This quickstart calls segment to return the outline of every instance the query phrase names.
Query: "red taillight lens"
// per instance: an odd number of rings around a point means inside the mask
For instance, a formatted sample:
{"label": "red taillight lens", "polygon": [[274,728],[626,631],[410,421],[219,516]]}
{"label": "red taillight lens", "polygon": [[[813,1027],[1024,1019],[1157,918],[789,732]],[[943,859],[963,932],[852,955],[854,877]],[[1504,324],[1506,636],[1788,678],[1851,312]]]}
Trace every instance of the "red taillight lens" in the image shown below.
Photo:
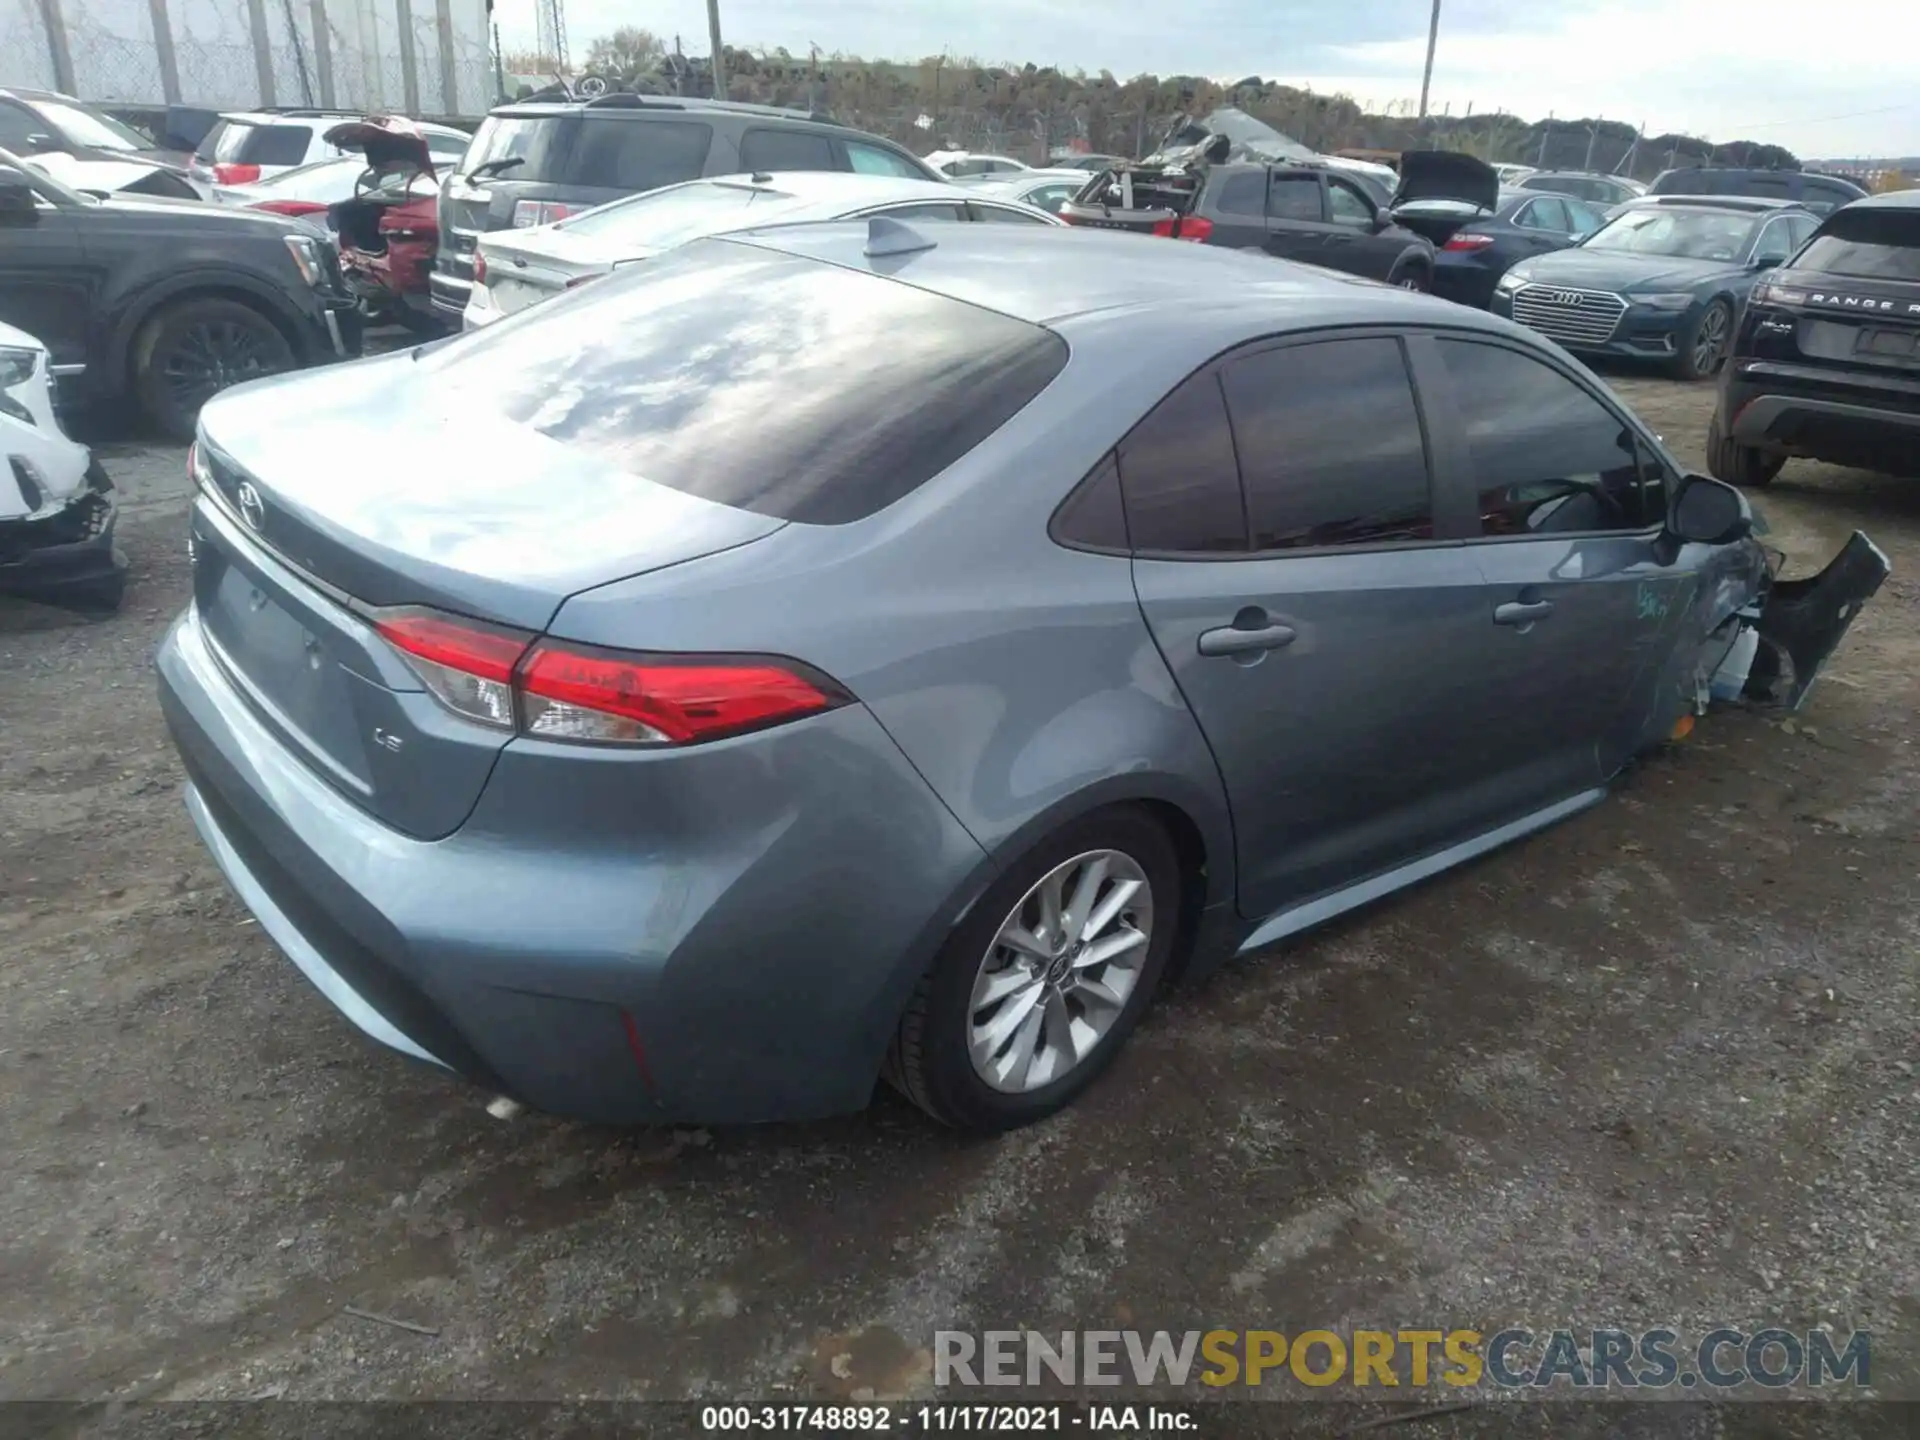
{"label": "red taillight lens", "polygon": [[566,218],[574,212],[574,207],[551,201],[520,200],[515,204],[511,222],[513,228],[527,228],[547,225]]}
{"label": "red taillight lens", "polygon": [[640,657],[541,642],[521,666],[522,720],[525,733],[554,739],[643,744],[687,744],[761,728],[834,707],[845,700],[828,682],[817,682],[782,663],[757,659]]}
{"label": "red taillight lens", "polygon": [[418,609],[388,611],[376,618],[375,628],[404,658],[432,694],[455,713],[496,728],[513,729],[514,723],[513,669],[533,641],[531,635]]}
{"label": "red taillight lens", "polygon": [[1448,251],[1457,252],[1468,252],[1480,250],[1491,246],[1494,242],[1494,237],[1483,234],[1468,232],[1456,233],[1447,241],[1443,248]]}
{"label": "red taillight lens", "polygon": [[792,662],[762,657],[640,655],[542,640],[522,632],[417,608],[383,611],[374,618],[375,629],[395,647],[432,695],[454,712],[480,723],[540,738],[592,743],[686,745],[763,728],[848,703],[849,697],[828,679]]}
{"label": "red taillight lens", "polygon": [[474,283],[481,284],[486,283],[488,268],[484,255],[476,251],[472,265]]}
{"label": "red taillight lens", "polygon": [[261,167],[257,164],[218,163],[211,168],[215,181],[222,185],[236,185],[256,182],[261,176]]}
{"label": "red taillight lens", "polygon": [[328,206],[320,203],[295,200],[272,200],[255,203],[247,207],[286,216],[299,217],[326,211]]}
{"label": "red taillight lens", "polygon": [[1154,223],[1151,233],[1160,238],[1174,238],[1203,242],[1209,238],[1214,224],[1206,217],[1171,217]]}

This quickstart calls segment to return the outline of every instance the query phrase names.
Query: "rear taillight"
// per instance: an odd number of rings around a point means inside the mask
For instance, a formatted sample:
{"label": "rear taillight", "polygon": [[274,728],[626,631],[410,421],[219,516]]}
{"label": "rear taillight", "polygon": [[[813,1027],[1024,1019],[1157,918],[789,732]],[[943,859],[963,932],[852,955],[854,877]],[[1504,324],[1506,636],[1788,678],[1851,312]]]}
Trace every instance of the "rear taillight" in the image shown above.
{"label": "rear taillight", "polygon": [[400,652],[430,692],[451,710],[477,722],[504,729],[514,729],[513,671],[533,640],[529,635],[419,609],[389,611],[376,618],[375,629]]}
{"label": "rear taillight", "polygon": [[245,208],[250,208],[286,216],[295,217],[305,216],[326,211],[328,206],[321,203],[295,200],[271,200],[252,204]]}
{"label": "rear taillight", "polygon": [[551,201],[520,200],[515,204],[511,223],[513,228],[527,228],[547,225],[566,218],[574,213],[574,207]]}
{"label": "rear taillight", "polygon": [[662,746],[687,745],[774,726],[847,703],[850,697],[830,680],[797,663],[769,657],[645,655],[558,642],[423,609],[403,609],[380,613],[374,624],[443,705],[472,720],[532,737],[573,742]]}
{"label": "rear taillight", "polygon": [[212,167],[212,173],[216,182],[223,185],[235,185],[256,182],[261,176],[261,167],[257,164],[218,163]]}
{"label": "rear taillight", "polygon": [[1213,226],[1211,221],[1204,217],[1170,217],[1154,223],[1151,234],[1164,238],[1176,238],[1205,243],[1210,237]]}
{"label": "rear taillight", "polygon": [[476,251],[472,264],[473,278],[475,284],[486,284],[488,269],[484,255]]}
{"label": "rear taillight", "polygon": [[1447,240],[1443,248],[1447,251],[1456,252],[1471,252],[1484,249],[1494,244],[1494,237],[1480,233],[1462,232],[1456,234]]}

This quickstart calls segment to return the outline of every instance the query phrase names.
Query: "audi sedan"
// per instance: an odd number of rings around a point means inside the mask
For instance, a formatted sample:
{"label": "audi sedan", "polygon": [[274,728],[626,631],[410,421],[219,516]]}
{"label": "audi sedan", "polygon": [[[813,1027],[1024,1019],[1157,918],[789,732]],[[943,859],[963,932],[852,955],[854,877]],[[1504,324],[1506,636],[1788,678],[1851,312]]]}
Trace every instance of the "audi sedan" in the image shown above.
{"label": "audi sedan", "polygon": [[1516,263],[1501,276],[1493,291],[1493,308],[1577,352],[1659,361],[1673,377],[1694,382],[1716,375],[1728,351],[1738,316],[1757,278],[1799,249],[1819,223],[1809,211],[1780,202],[1727,197],[1646,197],[1617,208],[1605,226],[1575,246]]}
{"label": "audi sedan", "polygon": [[1632,755],[1685,729],[1713,691],[1795,705],[1886,567],[1863,538],[1817,578],[1772,584],[1740,491],[1687,474],[1603,385],[1525,329],[1436,300],[1235,251],[1029,226],[929,225],[883,217],[704,238],[481,331],[363,363],[229,390],[207,407],[193,455],[193,598],[158,652],[160,692],[200,836],[262,928],[346,1018],[389,1047],[542,1110],[595,1120],[736,1122],[821,1116],[864,1106],[881,1075],[941,1120],[991,1131],[1065,1106],[1103,1071],[1159,990],[1586,809]]}

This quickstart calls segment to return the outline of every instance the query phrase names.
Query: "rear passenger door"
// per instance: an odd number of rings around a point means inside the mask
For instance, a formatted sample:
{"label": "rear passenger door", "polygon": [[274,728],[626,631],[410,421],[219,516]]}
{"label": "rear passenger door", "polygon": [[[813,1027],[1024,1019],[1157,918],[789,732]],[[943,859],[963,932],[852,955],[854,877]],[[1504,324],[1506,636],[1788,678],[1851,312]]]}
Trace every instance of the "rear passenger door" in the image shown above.
{"label": "rear passenger door", "polygon": [[1225,170],[1212,180],[1206,199],[1206,217],[1212,224],[1211,243],[1241,248],[1266,248],[1268,233],[1267,210],[1267,173],[1263,167],[1242,166]]}
{"label": "rear passenger door", "polygon": [[1672,479],[1656,452],[1614,408],[1567,370],[1493,337],[1444,336],[1411,342],[1423,405],[1435,428],[1440,488],[1473,511],[1475,536],[1467,550],[1486,583],[1470,654],[1462,661],[1500,705],[1489,717],[1510,818],[1601,783],[1628,758],[1648,710],[1669,619],[1685,609],[1695,577],[1655,557]]}
{"label": "rear passenger door", "polygon": [[1327,221],[1325,193],[1320,176],[1315,172],[1277,171],[1270,173],[1267,186],[1267,226],[1266,247],[1270,254],[1307,263],[1326,264],[1326,246],[1335,228]]}
{"label": "rear passenger door", "polygon": [[1117,456],[1142,611],[1220,765],[1233,812],[1242,914],[1255,919],[1398,864],[1476,829],[1487,806],[1480,796],[1501,698],[1484,688],[1471,660],[1483,645],[1485,580],[1458,539],[1472,517],[1435,513],[1422,426],[1399,338],[1375,332],[1237,351],[1196,374],[1160,404],[1118,447]]}

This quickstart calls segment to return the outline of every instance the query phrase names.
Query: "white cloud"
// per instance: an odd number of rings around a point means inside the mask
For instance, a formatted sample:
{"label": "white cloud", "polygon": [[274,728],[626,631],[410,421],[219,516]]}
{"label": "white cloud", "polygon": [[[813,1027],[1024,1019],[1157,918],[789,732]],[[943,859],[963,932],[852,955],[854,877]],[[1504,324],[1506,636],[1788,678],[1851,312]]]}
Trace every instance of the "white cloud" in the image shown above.
{"label": "white cloud", "polygon": [[[1661,133],[1671,131],[1776,142],[1807,156],[1920,154],[1920,102],[1912,82],[1912,56],[1920,35],[1920,7],[1907,0],[1825,0],[1817,9],[1765,12],[1736,0],[1643,0],[1634,4],[1607,4],[1553,17],[1542,29],[1450,38],[1443,23],[1430,104],[1459,114],[1503,109],[1526,118],[1605,116]],[[1416,98],[1427,38],[1421,35],[1334,48],[1347,65],[1338,73],[1280,77],[1369,99]]]}

